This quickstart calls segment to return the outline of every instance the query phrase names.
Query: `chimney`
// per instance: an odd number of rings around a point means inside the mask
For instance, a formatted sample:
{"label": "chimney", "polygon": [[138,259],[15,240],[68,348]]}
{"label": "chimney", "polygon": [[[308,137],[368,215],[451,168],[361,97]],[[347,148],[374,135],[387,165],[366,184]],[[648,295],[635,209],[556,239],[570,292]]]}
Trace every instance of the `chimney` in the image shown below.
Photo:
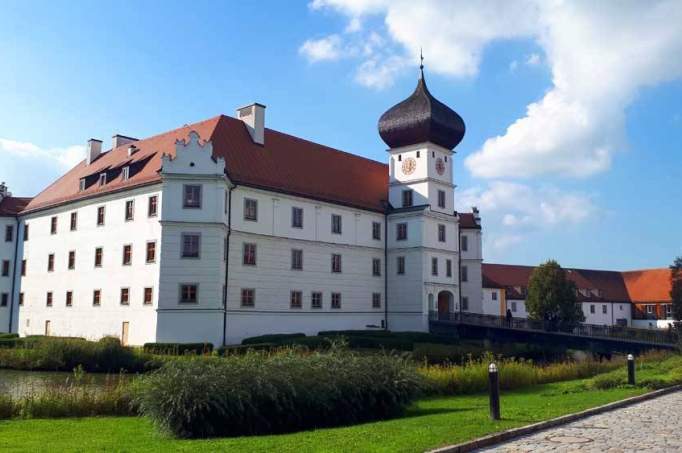
{"label": "chimney", "polygon": [[137,141],[138,141],[138,139],[118,134],[117,134],[112,137],[112,150],[120,146]]}
{"label": "chimney", "polygon": [[102,141],[97,139],[92,139],[92,138],[88,140],[86,151],[86,165],[90,165],[101,153],[102,147]]}
{"label": "chimney", "polygon": [[264,119],[266,106],[258,103],[254,103],[237,109],[237,118],[241,120],[245,123],[253,141],[255,143],[262,145],[264,144]]}
{"label": "chimney", "polygon": [[11,194],[8,190],[5,182],[1,182],[0,185],[0,200],[1,202],[4,198],[12,196],[11,195]]}
{"label": "chimney", "polygon": [[128,148],[127,153],[128,157],[130,157],[139,150],[138,149],[135,145],[130,145]]}

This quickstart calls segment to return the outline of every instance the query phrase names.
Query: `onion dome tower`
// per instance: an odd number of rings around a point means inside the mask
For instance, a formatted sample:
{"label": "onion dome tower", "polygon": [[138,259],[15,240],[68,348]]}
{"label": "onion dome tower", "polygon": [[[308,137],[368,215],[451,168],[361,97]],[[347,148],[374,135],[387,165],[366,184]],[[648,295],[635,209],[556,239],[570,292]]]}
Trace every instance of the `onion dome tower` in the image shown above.
{"label": "onion dome tower", "polygon": [[379,119],[378,127],[379,133],[384,142],[391,148],[395,148],[427,142],[433,143],[447,149],[451,150],[461,142],[465,133],[465,123],[459,114],[432,96],[428,89],[424,78],[422,61],[420,68],[420,77],[416,88],[412,94],[406,99],[387,110]]}

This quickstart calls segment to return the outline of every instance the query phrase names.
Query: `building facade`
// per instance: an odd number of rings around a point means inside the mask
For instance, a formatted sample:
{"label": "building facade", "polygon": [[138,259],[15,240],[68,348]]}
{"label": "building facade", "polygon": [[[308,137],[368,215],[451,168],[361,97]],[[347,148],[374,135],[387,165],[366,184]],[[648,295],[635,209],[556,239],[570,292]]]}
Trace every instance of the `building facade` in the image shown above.
{"label": "building facade", "polygon": [[1,257],[21,264],[19,272],[0,278],[1,292],[7,294],[7,308],[0,306],[0,322],[21,335],[75,336],[95,339],[111,335],[128,345],[149,342],[210,342],[216,345],[240,342],[243,338],[263,334],[348,329],[428,330],[428,312],[478,311],[482,305],[481,270],[482,256],[480,215],[477,210],[462,214],[454,211],[453,150],[464,136],[465,125],[459,115],[430,95],[422,74],[412,95],[386,112],[379,122],[379,133],[389,147],[387,165],[265,128],[265,106],[256,103],[237,110],[236,118],[220,116],[142,140],[115,134],[110,151],[102,151],[102,141],[90,139],[84,161],[0,221],[14,226],[14,233]]}

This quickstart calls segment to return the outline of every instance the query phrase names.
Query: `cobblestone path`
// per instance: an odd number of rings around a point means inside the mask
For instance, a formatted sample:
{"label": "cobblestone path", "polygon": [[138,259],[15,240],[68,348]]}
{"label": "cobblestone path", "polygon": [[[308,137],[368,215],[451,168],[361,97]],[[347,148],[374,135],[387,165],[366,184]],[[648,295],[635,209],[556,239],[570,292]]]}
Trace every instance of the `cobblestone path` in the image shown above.
{"label": "cobblestone path", "polygon": [[478,451],[511,453],[524,452],[587,452],[610,453],[651,452],[682,452],[682,392],[677,392],[630,406],[579,420],[560,427],[552,428],[505,443]]}

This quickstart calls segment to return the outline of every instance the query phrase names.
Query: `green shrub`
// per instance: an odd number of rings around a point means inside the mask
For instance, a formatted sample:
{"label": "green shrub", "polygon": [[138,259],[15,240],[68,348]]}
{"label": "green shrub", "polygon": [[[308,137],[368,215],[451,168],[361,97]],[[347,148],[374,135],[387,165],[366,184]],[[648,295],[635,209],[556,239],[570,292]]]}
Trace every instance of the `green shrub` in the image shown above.
{"label": "green shrub", "polygon": [[285,343],[289,340],[307,337],[302,333],[293,333],[291,334],[271,334],[252,337],[243,339],[241,345],[257,344],[268,343],[280,344]]}
{"label": "green shrub", "polygon": [[210,354],[213,350],[213,343],[145,343],[143,346],[143,351],[148,354],[169,355],[183,355],[190,354],[201,355]]}
{"label": "green shrub", "polygon": [[242,355],[229,355],[224,358],[202,358],[168,362],[160,369],[143,378],[137,390],[135,400],[143,414],[148,416],[161,428],[179,437],[238,436],[242,435],[289,432],[298,430],[350,424],[396,416],[418,395],[421,380],[409,363],[397,357],[386,355],[363,356],[351,352],[332,349],[329,353],[299,354],[293,351],[276,354],[249,353]]}
{"label": "green shrub", "polygon": [[0,333],[0,339],[10,339],[17,338],[20,336],[16,333]]}
{"label": "green shrub", "polygon": [[236,345],[223,346],[216,349],[216,354],[219,356],[223,356],[237,354],[241,355],[246,353],[250,351],[269,351],[277,349],[278,345],[271,343],[262,343],[260,344]]}

